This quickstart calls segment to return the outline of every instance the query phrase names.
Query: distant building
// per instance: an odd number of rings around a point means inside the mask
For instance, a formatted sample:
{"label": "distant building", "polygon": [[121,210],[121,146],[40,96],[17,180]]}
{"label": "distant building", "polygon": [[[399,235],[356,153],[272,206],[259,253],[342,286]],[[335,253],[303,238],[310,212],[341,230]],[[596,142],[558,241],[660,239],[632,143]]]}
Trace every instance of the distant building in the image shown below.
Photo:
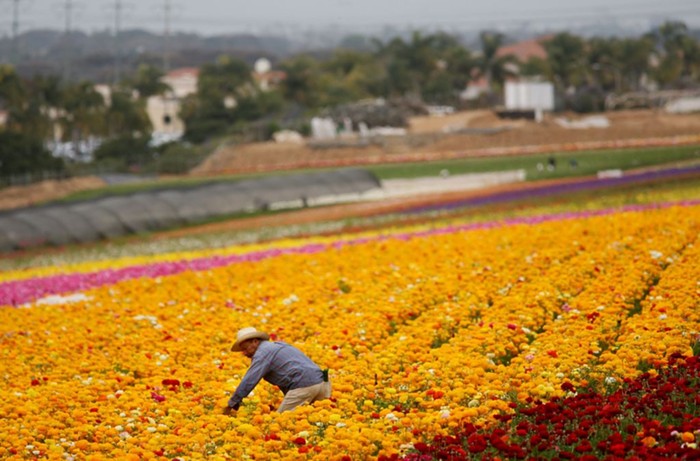
{"label": "distant building", "polygon": [[153,127],[153,139],[166,141],[177,139],[185,133],[185,124],[179,116],[181,105],[181,100],[191,94],[196,94],[199,74],[199,69],[192,67],[173,69],[160,80],[169,86],[171,90],[162,95],[155,95],[148,98],[146,106],[146,111]]}
{"label": "distant building", "polygon": [[254,65],[253,79],[262,91],[268,91],[278,86],[286,77],[286,73],[282,71],[274,71],[269,60],[266,58],[259,58]]}
{"label": "distant building", "polygon": [[162,82],[170,86],[174,97],[180,99],[197,92],[197,87],[199,75],[199,68],[187,67],[173,70],[169,72],[162,78]]}
{"label": "distant building", "polygon": [[274,71],[273,70],[262,73],[255,72],[253,75],[253,79],[257,84],[260,89],[264,91],[268,91],[279,86],[280,83],[286,79],[286,73],[282,71]]}
{"label": "distant building", "polygon": [[484,94],[488,94],[490,90],[487,80],[483,77],[480,77],[475,80],[470,81],[465,89],[461,92],[460,97],[462,100],[473,101],[477,100]]}
{"label": "distant building", "polygon": [[110,86],[106,84],[94,84],[94,90],[102,96],[105,104],[108,108],[111,104],[112,94],[112,90]]}
{"label": "distant building", "polygon": [[537,38],[523,41],[504,46],[499,49],[496,54],[499,57],[510,55],[514,56],[518,61],[522,63],[526,62],[532,58],[547,59],[548,54],[543,44],[547,41],[552,38],[551,34]]}
{"label": "distant building", "polygon": [[[179,116],[182,99],[197,92],[197,88],[200,70],[191,66],[170,71],[162,78],[162,82],[168,85],[172,89],[163,95],[156,95],[148,98],[146,110],[153,127],[153,134],[154,142],[164,141],[176,139],[183,135],[185,131],[185,124]],[[258,87],[263,91],[267,91],[275,87],[287,77],[284,72],[271,70],[271,65],[267,59],[261,58],[256,62],[252,76]],[[228,96],[223,103],[228,108],[233,108],[238,104],[233,96]]]}

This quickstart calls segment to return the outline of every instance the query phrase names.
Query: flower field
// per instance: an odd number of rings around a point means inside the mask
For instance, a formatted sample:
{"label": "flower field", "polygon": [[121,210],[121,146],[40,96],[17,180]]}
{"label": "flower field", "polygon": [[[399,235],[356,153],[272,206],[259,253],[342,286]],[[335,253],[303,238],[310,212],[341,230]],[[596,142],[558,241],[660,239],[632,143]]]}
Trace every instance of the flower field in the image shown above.
{"label": "flower field", "polygon": [[[267,460],[460,459],[700,459],[697,440],[700,436],[700,367],[696,357],[700,332],[700,201],[687,201],[520,217],[480,223],[435,223],[387,231],[283,241],[262,244],[59,265],[3,272],[0,279],[0,377],[0,459],[263,459]],[[320,365],[331,369],[333,398],[280,415],[274,411],[282,396],[277,389],[262,382],[233,418],[221,412],[248,365],[248,359],[229,350],[238,327],[254,326],[299,347]]]}

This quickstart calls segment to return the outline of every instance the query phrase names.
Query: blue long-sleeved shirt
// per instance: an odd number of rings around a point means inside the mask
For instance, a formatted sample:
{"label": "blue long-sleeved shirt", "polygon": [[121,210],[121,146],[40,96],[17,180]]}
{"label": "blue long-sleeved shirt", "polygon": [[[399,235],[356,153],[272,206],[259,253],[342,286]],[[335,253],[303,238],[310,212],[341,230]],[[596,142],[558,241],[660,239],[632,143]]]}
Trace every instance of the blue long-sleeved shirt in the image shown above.
{"label": "blue long-sleeved shirt", "polygon": [[285,395],[289,390],[306,387],[321,383],[323,379],[323,372],[319,367],[297,348],[283,342],[261,341],[252,359],[251,365],[228,403],[231,408],[238,409],[242,400],[255,388],[262,378],[270,383],[279,387]]}

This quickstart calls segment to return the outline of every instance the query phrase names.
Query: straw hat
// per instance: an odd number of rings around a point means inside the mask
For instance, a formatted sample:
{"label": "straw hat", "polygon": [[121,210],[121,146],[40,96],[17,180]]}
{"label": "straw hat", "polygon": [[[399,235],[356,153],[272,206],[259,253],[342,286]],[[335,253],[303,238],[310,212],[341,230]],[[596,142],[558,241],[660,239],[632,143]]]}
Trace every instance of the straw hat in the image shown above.
{"label": "straw hat", "polygon": [[269,336],[267,333],[257,330],[253,327],[247,327],[240,329],[237,333],[237,338],[230,351],[241,351],[240,344],[246,340],[253,339],[268,340]]}

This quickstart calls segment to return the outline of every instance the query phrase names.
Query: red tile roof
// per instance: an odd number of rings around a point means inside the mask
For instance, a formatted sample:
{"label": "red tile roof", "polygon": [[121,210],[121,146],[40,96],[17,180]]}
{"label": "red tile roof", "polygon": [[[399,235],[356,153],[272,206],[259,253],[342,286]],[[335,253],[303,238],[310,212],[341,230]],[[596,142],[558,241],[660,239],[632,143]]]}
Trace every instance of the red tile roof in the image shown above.
{"label": "red tile roof", "polygon": [[186,67],[182,68],[175,69],[167,73],[166,76],[170,78],[177,78],[181,77],[190,76],[197,77],[200,71],[199,68],[193,67]]}
{"label": "red tile roof", "polygon": [[547,52],[542,44],[552,37],[550,35],[541,37],[504,46],[497,51],[497,56],[502,57],[500,56],[512,55],[516,57],[519,61],[524,62],[528,61],[530,58],[535,57],[543,59],[547,59]]}

